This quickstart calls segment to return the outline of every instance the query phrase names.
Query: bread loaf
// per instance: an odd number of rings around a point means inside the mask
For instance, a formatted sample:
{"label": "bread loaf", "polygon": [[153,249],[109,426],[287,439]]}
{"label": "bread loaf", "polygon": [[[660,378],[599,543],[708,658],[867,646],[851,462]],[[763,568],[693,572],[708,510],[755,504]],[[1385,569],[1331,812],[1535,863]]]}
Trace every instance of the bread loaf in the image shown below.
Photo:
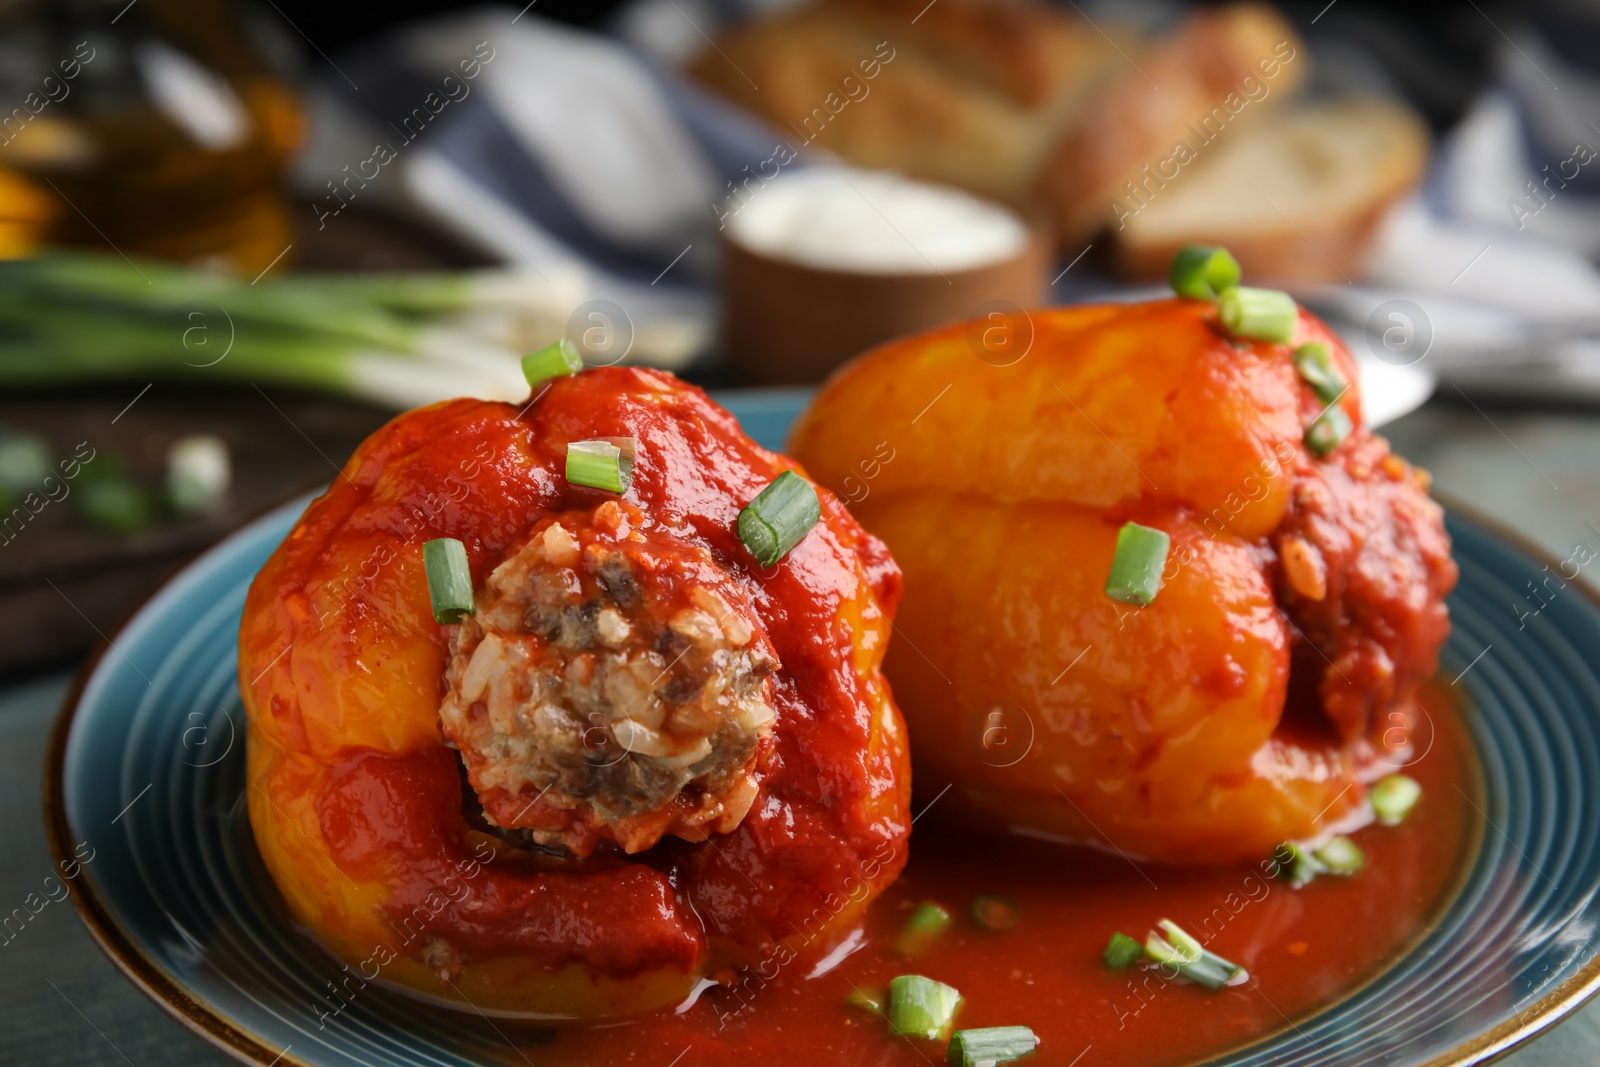
{"label": "bread loaf", "polygon": [[1428,138],[1423,124],[1406,108],[1378,99],[1322,104],[1282,115],[1221,137],[1176,180],[1137,199],[1124,200],[1122,217],[1110,228],[1119,272],[1136,277],[1163,277],[1176,250],[1189,243],[1225,243],[1252,279],[1349,281],[1359,275],[1365,250],[1388,207],[1417,184],[1427,161]]}

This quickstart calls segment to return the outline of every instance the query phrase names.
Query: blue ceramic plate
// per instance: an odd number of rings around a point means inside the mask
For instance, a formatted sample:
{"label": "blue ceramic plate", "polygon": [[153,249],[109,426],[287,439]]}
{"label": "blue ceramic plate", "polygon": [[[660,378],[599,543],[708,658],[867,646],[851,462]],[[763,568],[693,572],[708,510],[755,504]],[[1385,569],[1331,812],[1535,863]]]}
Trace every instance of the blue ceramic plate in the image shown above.
{"label": "blue ceramic plate", "polygon": [[[235,681],[235,637],[248,583],[307,503],[299,500],[251,524],[195,562],[148,602],[98,657],[63,710],[48,759],[47,815],[53,847],[64,860],[80,842],[95,850],[73,897],[102,947],[127,976],[181,1022],[248,1063],[317,1064],[521,1063],[495,1024],[374,989],[345,1008],[338,1027],[318,1028],[312,1006],[319,1002],[330,964],[285,918],[252,842],[244,798],[243,714]],[[1403,957],[1335,1004],[1216,1062],[1234,1065],[1457,1065],[1489,1059],[1572,1011],[1600,985],[1600,780],[1600,606],[1576,583],[1561,589],[1536,616],[1512,612],[1546,562],[1479,523],[1454,512],[1449,522],[1462,579],[1450,602],[1454,625],[1442,668],[1464,691],[1483,781],[1481,805],[1488,827],[1455,896]],[[720,398],[769,446],[779,447],[804,393],[727,394]]]}

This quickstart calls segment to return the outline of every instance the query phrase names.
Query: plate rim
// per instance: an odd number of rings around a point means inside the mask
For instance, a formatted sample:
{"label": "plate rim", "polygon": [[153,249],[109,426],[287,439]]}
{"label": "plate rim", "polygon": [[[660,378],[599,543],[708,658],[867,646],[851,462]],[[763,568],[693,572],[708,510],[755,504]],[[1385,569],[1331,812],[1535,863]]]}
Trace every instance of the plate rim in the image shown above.
{"label": "plate rim", "polygon": [[[102,901],[92,879],[72,895],[75,909],[103,954],[149,1000],[188,1031],[239,1062],[254,1067],[317,1067],[291,1052],[292,1044],[279,1052],[236,1025],[206,1001],[197,999],[140,948]],[[189,562],[176,567],[125,613],[78,669],[55,717],[46,748],[42,782],[44,827],[53,861],[59,864],[72,857],[73,837],[65,803],[65,762],[68,739],[85,691],[116,641],[152,604],[184,576],[206,565],[218,553],[278,512],[297,506],[303,509],[323,492],[316,490],[264,510],[221,537]],[[1581,969],[1518,1016],[1426,1062],[1422,1067],[1472,1067],[1493,1062],[1567,1019],[1600,992],[1600,956],[1599,952]],[[1452,495],[1434,490],[1430,494],[1447,512],[1460,516],[1540,565],[1555,566],[1556,558],[1521,532]],[[1580,582],[1577,591],[1600,612],[1600,591]]]}

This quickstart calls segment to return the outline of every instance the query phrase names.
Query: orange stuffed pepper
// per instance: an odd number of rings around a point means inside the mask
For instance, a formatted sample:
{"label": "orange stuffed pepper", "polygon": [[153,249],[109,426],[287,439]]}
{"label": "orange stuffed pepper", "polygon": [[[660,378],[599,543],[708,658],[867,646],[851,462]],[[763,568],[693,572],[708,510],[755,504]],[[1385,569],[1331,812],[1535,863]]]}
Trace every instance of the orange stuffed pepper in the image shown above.
{"label": "orange stuffed pepper", "polygon": [[[1290,343],[1229,336],[1209,299],[1052,309],[949,328],[889,344],[844,368],[826,385],[793,434],[792,450],[820,481],[844,495],[865,526],[886,540],[905,573],[906,601],[886,670],[910,724],[918,780],[931,793],[953,782],[949,807],[994,828],[1011,827],[1176,862],[1223,862],[1264,857],[1285,840],[1306,840],[1368,818],[1364,785],[1401,764],[1412,693],[1433,674],[1449,623],[1443,600],[1457,577],[1439,509],[1427,496],[1427,480],[1362,425],[1355,362],[1331,330],[1281,295]],[[1159,590],[1147,604],[1107,594],[1123,528],[1133,522],[1166,551],[1149,577]]]}
{"label": "orange stuffed pepper", "polygon": [[[701,391],[659,372],[609,367],[550,379],[526,407],[458,399],[400,416],[366,441],[253,581],[240,633],[240,680],[249,713],[249,813],[263,857],[294,915],[362,975],[482,1008],[568,1018],[606,1017],[674,1004],[722,968],[824,953],[856,925],[867,903],[896,877],[907,856],[909,777],[903,723],[880,673],[901,577],[885,549],[825,490],[810,498],[820,517],[778,562],[759,563],[736,529],[742,509],[794,464],[752,443]],[[623,441],[634,462],[617,492],[573,482],[569,444]],[[466,608],[439,616],[431,543],[459,542]]]}

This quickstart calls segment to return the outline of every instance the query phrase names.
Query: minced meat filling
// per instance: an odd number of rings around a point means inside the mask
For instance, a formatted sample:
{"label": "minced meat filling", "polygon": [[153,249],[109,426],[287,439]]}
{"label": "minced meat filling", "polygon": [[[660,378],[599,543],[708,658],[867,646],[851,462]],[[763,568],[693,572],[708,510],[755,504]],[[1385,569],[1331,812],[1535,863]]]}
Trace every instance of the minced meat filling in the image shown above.
{"label": "minced meat filling", "polygon": [[454,630],[440,716],[446,735],[462,754],[470,781],[492,824],[528,830],[535,841],[586,856],[602,840],[613,840],[631,853],[650,847],[666,833],[692,840],[735,829],[758,795],[760,763],[772,732],[771,676],[780,664],[744,591],[702,547],[613,500],[588,513],[568,513],[537,524],[527,543],[492,572],[478,598],[478,611]]}

